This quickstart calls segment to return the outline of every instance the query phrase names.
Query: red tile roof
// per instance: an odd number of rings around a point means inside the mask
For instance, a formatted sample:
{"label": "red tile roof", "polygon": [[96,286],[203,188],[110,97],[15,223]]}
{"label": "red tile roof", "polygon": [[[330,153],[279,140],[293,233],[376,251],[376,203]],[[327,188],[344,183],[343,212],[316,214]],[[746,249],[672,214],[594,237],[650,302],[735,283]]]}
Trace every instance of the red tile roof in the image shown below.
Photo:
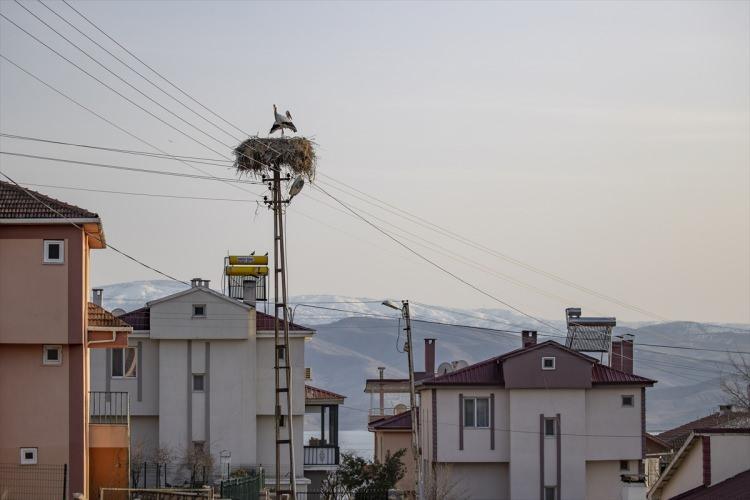
{"label": "red tile roof", "polygon": [[97,214],[76,206],[58,200],[26,188],[33,196],[14,184],[0,181],[0,219],[64,219],[68,218],[81,219],[92,219],[99,218]]}
{"label": "red tile roof", "polygon": [[423,385],[435,386],[446,385],[504,385],[503,368],[503,362],[507,359],[528,351],[545,346],[551,345],[589,360],[592,364],[592,385],[653,385],[656,381],[638,375],[630,374],[621,371],[598,363],[595,359],[568,348],[563,345],[553,341],[547,341],[530,347],[520,348],[452,372],[421,381]]}
{"label": "red tile roof", "polygon": [[[145,307],[123,314],[119,318],[133,326],[134,330],[150,330],[150,312],[149,307]],[[274,327],[274,317],[260,312],[256,311],[256,327],[257,331],[273,331]],[[290,323],[290,331],[313,331],[315,330],[294,323]]]}
{"label": "red tile roof", "polygon": [[687,423],[659,434],[658,438],[668,443],[676,450],[682,447],[692,431],[698,430],[715,429],[732,429],[746,427],[750,427],[750,411],[721,411]]}
{"label": "red tile roof", "polygon": [[372,422],[368,426],[370,430],[411,430],[411,410],[404,411],[405,412],[395,415],[382,418]]}
{"label": "red tile roof", "polygon": [[748,500],[750,489],[750,469],[709,487],[703,486],[698,487],[671,498],[673,500]]}
{"label": "red tile roof", "polygon": [[305,387],[305,401],[326,400],[340,400],[343,404],[343,401],[346,397],[342,395],[326,390],[314,387],[306,384]]}
{"label": "red tile roof", "polygon": [[132,329],[130,324],[113,315],[100,306],[90,302],[88,304],[88,327],[101,327],[117,329]]}

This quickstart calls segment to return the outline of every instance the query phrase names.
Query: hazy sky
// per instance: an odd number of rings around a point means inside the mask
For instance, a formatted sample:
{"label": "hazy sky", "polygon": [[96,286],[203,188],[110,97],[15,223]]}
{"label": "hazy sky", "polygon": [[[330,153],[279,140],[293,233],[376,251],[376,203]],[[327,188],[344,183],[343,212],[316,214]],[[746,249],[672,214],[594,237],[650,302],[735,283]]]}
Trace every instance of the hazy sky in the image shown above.
{"label": "hazy sky", "polygon": [[[74,2],[75,6],[138,56],[246,132],[266,134],[272,122],[272,103],[291,110],[300,132],[318,141],[320,186],[354,206],[412,233],[406,243],[475,285],[531,314],[560,319],[566,305],[627,320],[654,319],[442,236],[332,188],[332,177],[525,263],[666,318],[750,323],[750,2],[313,3],[173,2]],[[360,221],[330,208],[331,200],[308,186],[289,211],[289,281],[292,294],[323,293],[396,298],[463,307],[499,307],[498,303],[434,269]],[[183,280],[199,275],[219,283],[224,254],[272,249],[271,215],[253,202],[183,200],[35,187],[39,191],[100,213],[108,242]],[[0,19],[0,52],[122,127],[173,154],[218,157],[144,113],[73,68],[7,22]],[[143,150],[150,148],[65,100],[5,62],[0,62],[0,131],[78,143]],[[20,182],[103,190],[255,200],[255,196],[219,182],[116,171],[2,156],[0,169]],[[143,106],[226,156],[230,149],[169,116],[74,49],[13,2],[2,1],[1,12]],[[184,109],[70,29],[37,1],[24,5],[159,102],[231,147],[243,136],[223,123],[234,139]],[[197,173],[178,162],[2,139],[2,150],[145,168]],[[92,285],[160,277],[110,251],[93,251]],[[107,40],[61,2],[47,4],[101,42]],[[234,175],[221,167],[201,166],[216,176]],[[405,233],[374,219],[399,238]]]}

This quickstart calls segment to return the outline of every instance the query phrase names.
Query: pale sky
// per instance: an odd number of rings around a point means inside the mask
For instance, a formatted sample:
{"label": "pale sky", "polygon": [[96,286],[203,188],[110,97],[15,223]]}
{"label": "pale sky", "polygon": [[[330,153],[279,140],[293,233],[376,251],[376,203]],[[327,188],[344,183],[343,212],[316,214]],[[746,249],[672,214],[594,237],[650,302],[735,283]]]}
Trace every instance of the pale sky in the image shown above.
{"label": "pale sky", "polygon": [[[145,61],[245,132],[266,134],[272,122],[272,103],[291,111],[300,132],[319,143],[319,171],[515,259],[668,319],[750,323],[750,2],[313,3],[173,2],[73,2],[77,8]],[[503,307],[414,257],[366,225],[316,201],[332,202],[308,186],[288,214],[290,293],[402,298],[457,307]],[[272,249],[271,214],[252,203],[186,200],[110,194],[31,186],[38,191],[100,213],[109,243],[182,280],[201,275],[219,286],[223,255]],[[354,206],[416,234],[405,243],[477,286],[530,314],[561,320],[565,306],[582,306],[584,313],[614,315],[623,320],[655,319],[440,236],[334,189],[328,176],[318,175],[322,187]],[[0,128],[1,132],[93,145],[141,150],[152,149],[70,103],[5,62],[0,62]],[[0,52],[118,125],[175,155],[217,156],[124,101],[33,41],[5,20],[0,20]],[[0,169],[20,182],[145,193],[247,199],[254,196],[220,182],[116,171],[1,155]],[[2,1],[1,12],[149,110],[226,155],[231,150],[164,113],[48,30],[14,2]],[[23,4],[153,98],[231,147],[238,142],[173,102],[69,28],[37,1]],[[1,139],[0,150],[162,170],[197,173],[179,162]],[[161,277],[109,251],[93,251],[92,285]],[[103,44],[108,41],[61,2],[47,4]],[[215,176],[233,176],[230,170],[203,165]],[[436,253],[416,237],[430,240],[444,248]]]}

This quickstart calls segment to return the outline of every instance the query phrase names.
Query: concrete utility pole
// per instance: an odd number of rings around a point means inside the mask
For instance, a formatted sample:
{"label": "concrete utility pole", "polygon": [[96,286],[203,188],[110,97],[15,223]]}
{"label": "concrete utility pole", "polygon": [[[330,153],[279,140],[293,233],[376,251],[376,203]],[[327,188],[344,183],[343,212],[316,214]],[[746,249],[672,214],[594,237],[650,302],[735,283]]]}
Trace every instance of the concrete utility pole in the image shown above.
{"label": "concrete utility pole", "polygon": [[405,350],[407,351],[409,378],[412,436],[412,451],[415,463],[415,492],[418,500],[424,499],[423,488],[423,479],[421,454],[419,442],[419,431],[417,413],[413,353],[413,349],[410,312],[409,304],[408,300],[402,300],[402,307],[400,308],[391,301],[386,300],[382,304],[394,309],[400,310],[405,321],[406,341]]}
{"label": "concrete utility pole", "polygon": [[[275,314],[274,329],[275,359],[274,367],[275,375],[275,441],[276,445],[275,464],[275,498],[279,499],[283,493],[290,493],[292,499],[296,499],[296,486],[295,469],[292,394],[292,372],[289,336],[285,258],[284,225],[284,213],[283,206],[289,200],[283,200],[281,188],[281,172],[275,168],[271,185],[272,197],[270,204],[274,212],[274,310]],[[281,452],[284,446],[288,445],[290,490],[286,491],[281,489]],[[281,397],[282,392],[286,394],[286,412],[283,411]],[[280,309],[283,322],[282,332],[279,323]],[[281,432],[285,426],[286,433]]]}

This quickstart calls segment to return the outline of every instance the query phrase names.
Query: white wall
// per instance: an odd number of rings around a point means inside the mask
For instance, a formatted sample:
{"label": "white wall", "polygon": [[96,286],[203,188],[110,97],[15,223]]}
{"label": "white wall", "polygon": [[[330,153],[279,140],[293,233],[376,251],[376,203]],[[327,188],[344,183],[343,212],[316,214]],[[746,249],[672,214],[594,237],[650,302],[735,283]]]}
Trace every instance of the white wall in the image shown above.
{"label": "white wall", "polygon": [[131,445],[131,454],[139,447],[144,458],[148,461],[154,460],[154,453],[159,446],[159,421],[157,416],[131,416],[130,423]]}
{"label": "white wall", "polygon": [[[586,463],[586,500],[621,500],[623,484],[620,477],[621,474],[619,461],[612,460],[608,461],[590,461]],[[631,465],[631,470],[637,473],[637,465],[634,461]]]}
{"label": "white wall", "polygon": [[[617,387],[595,387],[586,391],[586,410],[587,437],[586,460],[640,460],[642,455],[641,387]],[[621,399],[622,395],[634,395],[634,407],[623,407]],[[609,437],[613,435],[618,437]]]}
{"label": "white wall", "polygon": [[[247,339],[254,330],[255,318],[255,310],[247,307],[238,301],[230,302],[199,288],[193,288],[190,293],[151,305],[150,311],[151,339]],[[206,318],[192,318],[192,304],[206,304]]]}
{"label": "white wall", "polygon": [[749,469],[750,469],[750,435],[744,434],[733,434],[717,435],[715,434],[710,436],[711,448],[711,483],[715,484]]}
{"label": "white wall", "polygon": [[[449,477],[448,483],[453,484],[452,494],[446,498],[481,500],[506,500],[519,497],[511,497],[509,491],[509,469],[507,463],[453,463],[445,472]],[[532,499],[537,500],[539,496],[538,487],[535,495]]]}
{"label": "white wall", "polygon": [[187,398],[188,393],[187,376],[188,343],[184,340],[160,340],[159,352],[159,437],[161,446],[169,446],[178,454],[183,454],[189,440],[186,415],[188,407]]}
{"label": "white wall", "polygon": [[672,476],[663,489],[659,498],[668,499],[679,494],[699,486],[703,484],[702,457],[702,444],[699,438],[689,451],[686,457]]}
{"label": "white wall", "polygon": [[[257,337],[256,375],[257,379],[257,396],[258,404],[257,411],[258,415],[274,415],[275,387],[274,358],[274,337],[266,335]],[[305,411],[304,398],[304,376],[305,360],[304,355],[305,343],[304,338],[298,336],[290,338],[291,361],[292,365],[293,415],[303,415]],[[286,414],[286,395],[282,393],[281,398],[282,411]]]}
{"label": "white wall", "polygon": [[[258,454],[258,464],[263,466],[266,472],[266,478],[273,480],[275,473],[275,436],[274,417],[269,415],[258,415],[256,420],[257,426]],[[304,468],[303,465],[304,460],[303,451],[303,434],[304,416],[293,416],[294,430],[295,469],[297,478],[303,477]],[[281,459],[282,467],[281,469],[282,475],[288,472],[288,467],[282,464],[288,464],[288,446],[283,444],[282,448]]]}

